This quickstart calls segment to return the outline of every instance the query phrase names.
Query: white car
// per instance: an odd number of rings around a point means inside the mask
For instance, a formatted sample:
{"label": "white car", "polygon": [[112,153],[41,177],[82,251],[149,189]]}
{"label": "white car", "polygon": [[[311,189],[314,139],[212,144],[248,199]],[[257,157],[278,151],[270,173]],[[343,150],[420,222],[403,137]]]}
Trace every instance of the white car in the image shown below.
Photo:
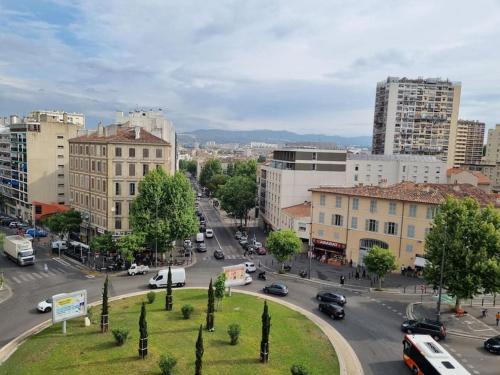
{"label": "white car", "polygon": [[212,229],[206,229],[205,233],[205,237],[208,238],[212,238],[214,237],[214,233]]}
{"label": "white car", "polygon": [[257,271],[255,270],[257,270],[255,265],[253,264],[255,263],[250,262],[245,262],[244,265],[245,263],[246,272],[248,273],[252,273]]}
{"label": "white car", "polygon": [[245,284],[243,285],[250,285],[248,284],[252,283],[253,279],[252,278],[249,274],[246,274],[245,277]]}
{"label": "white car", "polygon": [[256,249],[262,247],[262,243],[257,241],[252,243],[252,247]]}
{"label": "white car", "polygon": [[46,313],[46,312],[50,312],[52,309],[52,298],[49,298],[45,300],[38,303],[37,308],[38,311]]}

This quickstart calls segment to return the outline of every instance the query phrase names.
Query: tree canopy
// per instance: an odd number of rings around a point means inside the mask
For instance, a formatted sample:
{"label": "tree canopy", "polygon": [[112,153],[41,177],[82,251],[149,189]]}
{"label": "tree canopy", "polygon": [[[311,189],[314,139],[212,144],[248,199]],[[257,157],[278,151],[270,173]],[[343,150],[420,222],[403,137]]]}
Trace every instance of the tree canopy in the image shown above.
{"label": "tree canopy", "polygon": [[82,222],[82,218],[81,213],[73,209],[68,211],[60,213],[56,213],[49,216],[43,219],[42,222],[51,232],[57,233],[60,238],[66,238],[71,231],[76,232],[80,230],[80,226]]}
{"label": "tree canopy", "polygon": [[266,241],[266,246],[269,252],[275,257],[277,261],[281,263],[283,268],[283,263],[289,259],[293,255],[300,252],[302,245],[302,241],[290,228],[285,228],[278,231],[271,232]]}
{"label": "tree canopy", "polygon": [[241,221],[247,218],[249,210],[255,207],[257,187],[255,179],[240,175],[236,175],[233,177],[229,178],[227,182],[219,189],[219,196],[222,208],[227,212],[232,214]]}
{"label": "tree canopy", "polygon": [[117,242],[118,249],[122,255],[127,261],[132,262],[136,254],[139,253],[145,241],[145,237],[143,233],[139,232],[134,232],[134,233],[121,237]]}
{"label": "tree canopy", "polygon": [[234,175],[237,176],[244,176],[255,179],[256,176],[257,164],[255,160],[249,160],[245,161],[237,161],[234,165]]}
{"label": "tree canopy", "polygon": [[116,249],[116,245],[110,233],[106,233],[108,234],[105,234],[93,237],[90,243],[90,248],[95,252],[99,252],[107,254],[112,252]]}
{"label": "tree canopy", "polygon": [[215,159],[209,159],[202,167],[200,174],[200,184],[203,186],[208,188],[208,185],[213,176],[217,175],[221,175],[223,173],[221,164],[219,160]]}
{"label": "tree canopy", "polygon": [[470,298],[482,291],[497,293],[500,287],[500,214],[490,207],[486,208],[481,208],[475,199],[469,198],[459,200],[450,196],[440,207],[434,219],[430,233],[426,236],[425,251],[427,263],[424,269],[424,276],[427,282],[438,285],[440,277],[440,269],[443,252],[445,252],[444,262],[443,285],[456,300],[456,308],[460,308],[460,300]]}
{"label": "tree canopy", "polygon": [[368,271],[374,273],[378,276],[379,282],[379,288],[381,288],[383,278],[390,272],[396,269],[396,259],[395,255],[393,255],[391,250],[382,248],[375,245],[367,254],[363,259],[365,265]]}
{"label": "tree canopy", "polygon": [[188,172],[195,176],[197,172],[197,162],[194,160],[179,160],[179,167],[181,171]]}

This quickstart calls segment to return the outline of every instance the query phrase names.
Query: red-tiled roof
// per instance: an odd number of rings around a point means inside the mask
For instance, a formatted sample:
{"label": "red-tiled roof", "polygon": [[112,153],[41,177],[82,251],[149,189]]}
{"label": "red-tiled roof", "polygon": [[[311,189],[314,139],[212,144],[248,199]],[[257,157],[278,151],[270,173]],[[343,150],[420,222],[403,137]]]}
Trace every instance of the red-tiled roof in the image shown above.
{"label": "red-tiled roof", "polygon": [[169,143],[160,138],[155,136],[141,127],[139,127],[139,138],[136,140],[134,127],[118,126],[115,133],[109,135],[99,134],[97,131],[88,135],[85,135],[70,139],[69,142],[74,143],[80,142],[99,143],[121,143],[144,144],[151,144],[168,145]]}
{"label": "red-tiled roof", "polygon": [[489,178],[480,172],[478,171],[472,171],[466,170],[462,168],[456,167],[452,167],[454,168],[449,168],[447,171],[447,177],[450,177],[457,174],[464,172],[469,173],[476,177],[479,185],[487,185],[491,184],[491,182]]}
{"label": "red-tiled roof", "polygon": [[476,187],[469,184],[434,184],[426,183],[418,184],[411,182],[404,182],[387,187],[371,186],[343,187],[321,187],[309,189],[314,192],[322,192],[343,195],[357,196],[378,198],[390,200],[395,200],[435,204],[440,204],[450,195],[460,199],[468,197],[474,198],[483,206],[490,204],[496,205],[496,197]]}
{"label": "red-tiled roof", "polygon": [[311,206],[311,202],[304,202],[304,203],[288,207],[282,209],[283,212],[289,216],[298,218],[302,217],[306,217],[310,216]]}
{"label": "red-tiled roof", "polygon": [[450,176],[466,171],[463,169],[458,167],[455,167],[447,169],[447,177],[452,177]]}

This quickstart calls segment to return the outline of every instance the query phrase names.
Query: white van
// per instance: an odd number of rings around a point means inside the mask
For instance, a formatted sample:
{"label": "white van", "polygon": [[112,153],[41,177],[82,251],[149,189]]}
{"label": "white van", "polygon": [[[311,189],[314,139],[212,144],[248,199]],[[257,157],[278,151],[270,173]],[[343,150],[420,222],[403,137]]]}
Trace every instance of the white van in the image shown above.
{"label": "white van", "polygon": [[204,235],[201,231],[200,233],[197,233],[196,238],[196,242],[199,243],[204,242]]}
{"label": "white van", "polygon": [[[158,271],[158,273],[149,280],[149,287],[153,288],[166,287],[167,285],[168,272],[168,268],[166,269],[162,269]],[[176,286],[181,287],[186,284],[186,274],[184,268],[171,268],[172,278],[172,286]]]}

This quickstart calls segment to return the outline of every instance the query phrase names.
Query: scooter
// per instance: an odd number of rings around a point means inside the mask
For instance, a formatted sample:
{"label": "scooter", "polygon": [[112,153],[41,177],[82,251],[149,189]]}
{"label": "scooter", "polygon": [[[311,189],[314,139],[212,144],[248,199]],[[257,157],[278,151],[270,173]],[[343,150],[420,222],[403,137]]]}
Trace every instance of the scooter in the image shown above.
{"label": "scooter", "polygon": [[266,271],[261,271],[263,272],[259,272],[258,275],[258,279],[265,280],[263,281],[267,280],[267,278],[265,272]]}
{"label": "scooter", "polygon": [[301,278],[303,278],[307,277],[307,272],[305,270],[301,270],[299,274]]}

